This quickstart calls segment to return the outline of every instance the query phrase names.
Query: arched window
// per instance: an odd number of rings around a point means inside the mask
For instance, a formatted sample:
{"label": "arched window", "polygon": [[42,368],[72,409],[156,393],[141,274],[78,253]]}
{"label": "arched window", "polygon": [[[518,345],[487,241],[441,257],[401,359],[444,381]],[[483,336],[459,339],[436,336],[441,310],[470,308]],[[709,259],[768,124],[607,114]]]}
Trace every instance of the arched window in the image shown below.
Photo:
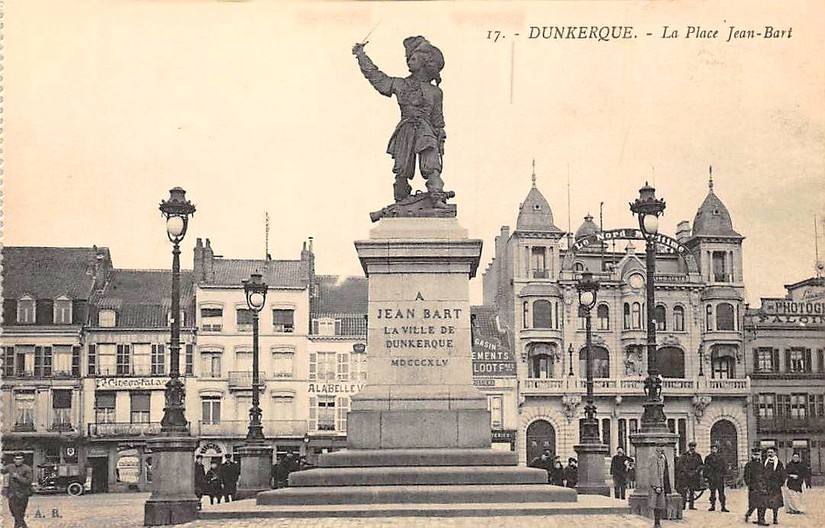
{"label": "arched window", "polygon": [[716,330],[723,331],[731,331],[735,330],[735,322],[733,306],[729,303],[719,303],[716,308]]}
{"label": "arched window", "polygon": [[538,300],[533,303],[533,328],[552,328],[552,312],[551,303],[546,300]]}
{"label": "arched window", "polygon": [[623,310],[623,328],[626,330],[630,329],[630,307],[629,303],[624,303]]}
{"label": "arched window", "polygon": [[731,379],[735,377],[735,370],[737,350],[735,346],[731,345],[713,345],[711,352],[711,377],[715,379]]}
{"label": "arched window", "polygon": [[654,315],[657,331],[665,331],[667,328],[667,311],[665,305],[656,305]]}
{"label": "arched window", "polygon": [[684,308],[681,306],[675,306],[673,310],[673,331],[684,331],[685,329]]}
{"label": "arched window", "polygon": [[523,304],[523,322],[522,320],[523,328],[525,329],[529,328],[529,304],[526,300]]}
{"label": "arched window", "polygon": [[[608,350],[600,346],[591,345],[591,349],[593,370],[593,378],[610,378],[609,355]],[[579,361],[580,377],[585,378],[586,376],[586,347],[580,350],[579,355]]]}
{"label": "arched window", "polygon": [[684,352],[680,349],[675,347],[662,347],[657,351],[656,364],[662,377],[667,378],[685,378]]}
{"label": "arched window", "polygon": [[705,330],[710,332],[713,328],[712,324],[713,322],[713,307],[709,303],[706,307],[706,317],[705,326],[706,326]]}
{"label": "arched window", "polygon": [[609,308],[607,304],[602,304],[598,306],[597,310],[598,326],[599,330],[610,330],[610,321]]}
{"label": "arched window", "polygon": [[632,329],[642,329],[641,310],[641,306],[639,302],[634,302],[632,306]]}
{"label": "arched window", "polygon": [[586,269],[583,263],[579,262],[575,262],[573,268],[575,272],[582,272],[586,270]]}
{"label": "arched window", "polygon": [[546,343],[536,343],[531,346],[528,353],[529,361],[529,368],[528,377],[536,379],[545,379],[554,377],[555,349],[553,345]]}

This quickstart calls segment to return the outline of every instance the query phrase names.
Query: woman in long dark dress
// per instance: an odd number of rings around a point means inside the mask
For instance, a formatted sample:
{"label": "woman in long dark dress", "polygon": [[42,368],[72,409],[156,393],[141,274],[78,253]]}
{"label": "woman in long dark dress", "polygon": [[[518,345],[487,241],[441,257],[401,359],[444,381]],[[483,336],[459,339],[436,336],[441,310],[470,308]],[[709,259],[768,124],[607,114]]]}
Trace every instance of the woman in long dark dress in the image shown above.
{"label": "woman in long dark dress", "polygon": [[786,490],[785,512],[792,514],[800,514],[804,513],[802,502],[802,492],[803,484],[810,488],[810,473],[806,465],[802,462],[799,454],[795,453],[792,457],[792,460],[787,464],[786,469],[787,481],[786,479],[787,491]]}

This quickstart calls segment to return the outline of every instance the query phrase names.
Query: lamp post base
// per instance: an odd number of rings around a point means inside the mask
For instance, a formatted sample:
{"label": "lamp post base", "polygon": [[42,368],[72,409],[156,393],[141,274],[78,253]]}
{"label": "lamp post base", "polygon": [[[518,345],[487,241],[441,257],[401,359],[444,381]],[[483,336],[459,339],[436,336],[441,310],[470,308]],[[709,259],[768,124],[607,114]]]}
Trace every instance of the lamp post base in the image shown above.
{"label": "lamp post base", "polygon": [[632,513],[647,517],[653,517],[653,513],[649,505],[652,476],[656,463],[651,464],[657,457],[655,449],[657,445],[663,445],[668,464],[668,476],[672,492],[666,496],[666,509],[661,519],[682,519],[682,497],[675,490],[675,474],[674,462],[675,448],[678,438],[678,434],[667,432],[665,424],[665,432],[644,430],[630,435],[631,442],[635,446],[636,474],[636,487],[629,499],[629,504]]}
{"label": "lamp post base", "polygon": [[270,483],[272,468],[272,454],[273,450],[272,446],[265,444],[255,444],[243,446],[237,449],[236,452],[241,458],[241,471],[236,496],[238,500],[253,497],[259,492],[271,489]]}
{"label": "lamp post base", "polygon": [[153,452],[153,492],[144,507],[144,526],[159,526],[181,524],[196,520],[198,501],[194,493],[194,453],[197,442],[193,437],[161,437],[146,442]]}
{"label": "lamp post base", "polygon": [[591,444],[587,443],[575,445],[574,449],[577,454],[578,462],[578,480],[576,490],[579,494],[590,495],[597,495],[610,496],[610,488],[606,485],[605,476],[605,458],[608,454],[609,448],[605,445],[597,443]]}

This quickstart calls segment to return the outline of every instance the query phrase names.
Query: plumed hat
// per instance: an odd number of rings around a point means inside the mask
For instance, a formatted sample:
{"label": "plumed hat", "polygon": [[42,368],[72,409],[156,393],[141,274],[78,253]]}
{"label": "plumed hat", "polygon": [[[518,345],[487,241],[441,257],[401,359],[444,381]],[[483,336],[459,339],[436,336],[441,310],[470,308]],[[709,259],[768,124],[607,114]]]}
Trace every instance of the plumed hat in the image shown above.
{"label": "plumed hat", "polygon": [[439,48],[434,46],[422,36],[412,36],[404,39],[403,44],[405,48],[405,55],[408,60],[415,51],[420,51],[430,54],[433,65],[439,73],[444,67],[445,63],[443,55]]}

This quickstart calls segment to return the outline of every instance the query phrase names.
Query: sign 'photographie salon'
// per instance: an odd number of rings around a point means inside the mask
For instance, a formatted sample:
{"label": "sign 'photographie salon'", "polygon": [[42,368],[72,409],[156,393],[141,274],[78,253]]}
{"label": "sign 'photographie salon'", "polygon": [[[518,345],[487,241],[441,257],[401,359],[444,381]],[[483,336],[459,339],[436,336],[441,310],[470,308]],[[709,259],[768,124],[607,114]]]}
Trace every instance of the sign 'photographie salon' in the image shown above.
{"label": "sign 'photographie salon'", "polygon": [[762,304],[762,308],[756,316],[755,320],[757,324],[770,324],[782,325],[795,324],[825,326],[825,301],[797,301],[779,298],[775,299],[764,298]]}

